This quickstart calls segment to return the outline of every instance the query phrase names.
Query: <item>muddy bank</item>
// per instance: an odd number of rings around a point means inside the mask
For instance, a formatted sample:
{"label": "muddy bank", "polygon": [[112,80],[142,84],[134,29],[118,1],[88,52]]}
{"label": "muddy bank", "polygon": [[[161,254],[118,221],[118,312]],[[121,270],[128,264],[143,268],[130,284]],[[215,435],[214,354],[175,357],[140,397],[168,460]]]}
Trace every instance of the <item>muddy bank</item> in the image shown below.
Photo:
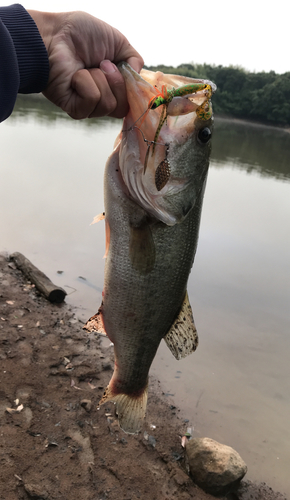
{"label": "muddy bank", "polygon": [[[82,330],[82,324],[75,313],[66,304],[54,305],[47,302],[3,254],[0,259],[0,500],[40,499],[85,500],[156,500],[209,500],[214,498],[197,488],[187,474],[180,437],[187,431],[187,425],[179,411],[162,393],[162,389],[156,381],[150,380],[147,416],[143,431],[139,436],[129,436],[120,431],[114,416],[112,404],[98,409],[97,405],[112,373],[112,347],[103,348],[98,337]],[[238,491],[228,496],[228,500],[283,500],[285,496],[273,492],[266,484],[256,485],[244,480]]]}

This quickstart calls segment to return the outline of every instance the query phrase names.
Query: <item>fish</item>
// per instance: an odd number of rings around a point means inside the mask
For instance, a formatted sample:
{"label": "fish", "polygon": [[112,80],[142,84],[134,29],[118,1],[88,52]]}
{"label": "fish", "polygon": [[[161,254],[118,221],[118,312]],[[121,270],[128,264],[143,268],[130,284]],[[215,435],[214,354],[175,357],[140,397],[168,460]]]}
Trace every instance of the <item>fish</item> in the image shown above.
{"label": "fish", "polygon": [[[212,82],[145,70],[138,74],[127,63],[121,62],[118,67],[125,81],[130,110],[124,119],[122,129],[116,140],[114,149],[106,164],[104,179],[104,193],[105,211],[97,220],[105,218],[106,238],[106,258],[102,303],[97,313],[89,319],[84,328],[105,333],[114,345],[115,362],[113,375],[100,403],[114,402],[120,426],[127,434],[135,434],[141,431],[146,412],[149,370],[160,343],[163,338],[177,360],[195,351],[198,344],[198,337],[187,292],[187,283],[196,252],[203,198],[208,171],[213,121],[210,98],[216,87]],[[186,96],[174,90],[186,87]],[[189,89],[196,89],[191,94]]]}

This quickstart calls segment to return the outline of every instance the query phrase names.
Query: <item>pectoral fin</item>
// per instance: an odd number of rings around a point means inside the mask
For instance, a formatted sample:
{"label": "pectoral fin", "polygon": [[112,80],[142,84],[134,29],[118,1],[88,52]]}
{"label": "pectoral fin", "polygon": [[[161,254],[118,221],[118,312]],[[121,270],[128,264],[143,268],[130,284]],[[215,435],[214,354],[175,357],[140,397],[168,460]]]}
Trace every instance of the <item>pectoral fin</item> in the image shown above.
{"label": "pectoral fin", "polygon": [[105,212],[103,212],[101,213],[94,217],[94,218],[90,225],[92,225],[99,222],[100,221],[105,219]]}
{"label": "pectoral fin", "polygon": [[168,332],[164,338],[165,341],[175,358],[180,359],[185,357],[195,351],[198,345],[198,337],[197,333],[187,292],[186,294],[181,308],[179,314]]}
{"label": "pectoral fin", "polygon": [[108,222],[105,218],[105,213],[106,212],[103,212],[94,217],[94,218],[90,225],[97,223],[102,220],[105,220],[106,239],[106,248],[105,253],[103,258],[107,258],[108,253],[109,249],[110,237],[110,227]]}
{"label": "pectoral fin", "polygon": [[105,226],[106,242],[106,248],[105,253],[103,258],[107,258],[109,250],[110,240],[110,227],[108,222],[106,218],[105,222]]}
{"label": "pectoral fin", "polygon": [[144,224],[138,227],[131,227],[130,231],[130,236],[129,253],[131,261],[133,268],[140,272],[140,274],[145,275],[152,271],[155,261],[155,247],[150,227],[148,224]]}

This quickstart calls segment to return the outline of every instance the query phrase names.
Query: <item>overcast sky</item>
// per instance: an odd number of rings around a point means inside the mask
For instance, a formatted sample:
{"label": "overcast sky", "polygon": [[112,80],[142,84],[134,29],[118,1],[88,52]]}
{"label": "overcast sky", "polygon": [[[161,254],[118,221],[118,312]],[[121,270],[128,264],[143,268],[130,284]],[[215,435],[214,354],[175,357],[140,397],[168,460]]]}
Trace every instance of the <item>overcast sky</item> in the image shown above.
{"label": "overcast sky", "polygon": [[[141,54],[147,65],[165,64],[174,66],[190,62],[240,66],[251,71],[268,71],[273,70],[280,74],[290,70],[289,39],[290,0],[271,1],[267,0],[245,0],[241,1],[227,0],[169,0],[165,1],[157,0],[148,2],[132,0],[28,0],[23,6],[27,9],[33,9],[54,12],[77,10],[83,10],[107,22],[121,31]],[[0,1],[0,6],[9,5],[11,2]]]}

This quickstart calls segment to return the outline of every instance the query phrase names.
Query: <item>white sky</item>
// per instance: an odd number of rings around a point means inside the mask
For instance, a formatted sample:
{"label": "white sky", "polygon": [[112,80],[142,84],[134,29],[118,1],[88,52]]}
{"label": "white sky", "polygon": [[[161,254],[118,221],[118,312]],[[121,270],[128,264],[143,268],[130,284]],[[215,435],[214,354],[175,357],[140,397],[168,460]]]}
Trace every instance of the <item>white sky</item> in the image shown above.
{"label": "white sky", "polygon": [[[290,0],[250,0],[173,0],[148,2],[135,0],[32,0],[22,5],[26,8],[53,12],[83,10],[107,22],[121,31],[141,54],[148,66],[162,63],[175,66],[179,64],[190,62],[240,66],[251,71],[268,71],[273,70],[280,74],[290,70],[290,57],[289,53],[290,39]],[[9,2],[0,0],[0,6],[9,5]]]}

